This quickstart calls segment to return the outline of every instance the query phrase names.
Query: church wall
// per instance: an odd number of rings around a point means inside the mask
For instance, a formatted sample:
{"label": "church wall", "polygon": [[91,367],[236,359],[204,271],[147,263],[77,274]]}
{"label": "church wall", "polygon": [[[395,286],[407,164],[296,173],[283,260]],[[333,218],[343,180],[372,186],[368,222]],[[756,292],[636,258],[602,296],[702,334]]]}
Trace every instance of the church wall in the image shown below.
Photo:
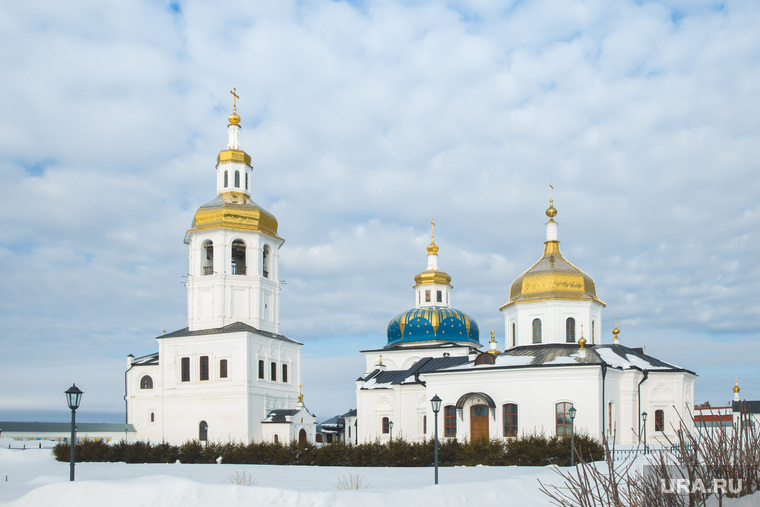
{"label": "church wall", "polygon": [[[466,402],[463,410],[457,410],[457,439],[470,439],[470,406],[484,402],[484,398],[478,399],[477,393],[484,393],[492,399],[496,407],[494,411],[489,410],[489,433],[492,438],[503,438],[503,404],[514,403],[518,408],[518,435],[539,433],[550,436],[556,433],[556,404],[560,402],[571,402],[578,410],[575,422],[577,430],[582,430],[593,436],[600,437],[601,401],[599,388],[601,374],[599,366],[586,367],[497,369],[448,373],[426,374],[428,400],[436,394],[443,399],[442,407],[456,404],[460,398],[469,394],[474,395]],[[439,416],[439,436],[444,434],[443,407]],[[433,417],[432,408],[427,408],[429,422]]]}
{"label": "church wall", "polygon": [[[126,372],[127,422],[133,424],[136,430],[135,435],[139,438],[154,441],[161,441],[161,434],[162,404],[161,399],[162,379],[159,365],[147,365],[145,366],[134,366]],[[151,376],[153,384],[153,389],[140,389],[140,382],[145,375]]]}

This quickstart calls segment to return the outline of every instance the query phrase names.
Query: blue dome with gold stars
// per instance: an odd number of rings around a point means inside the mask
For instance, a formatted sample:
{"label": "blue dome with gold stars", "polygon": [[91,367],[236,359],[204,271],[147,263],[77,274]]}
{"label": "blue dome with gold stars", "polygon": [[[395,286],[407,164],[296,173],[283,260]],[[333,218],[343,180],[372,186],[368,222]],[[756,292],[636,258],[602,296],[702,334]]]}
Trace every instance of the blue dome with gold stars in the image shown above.
{"label": "blue dome with gold stars", "polygon": [[435,306],[412,309],[399,315],[390,321],[387,330],[388,346],[400,344],[435,341],[471,342],[479,345],[479,329],[477,323],[463,312],[452,308]]}

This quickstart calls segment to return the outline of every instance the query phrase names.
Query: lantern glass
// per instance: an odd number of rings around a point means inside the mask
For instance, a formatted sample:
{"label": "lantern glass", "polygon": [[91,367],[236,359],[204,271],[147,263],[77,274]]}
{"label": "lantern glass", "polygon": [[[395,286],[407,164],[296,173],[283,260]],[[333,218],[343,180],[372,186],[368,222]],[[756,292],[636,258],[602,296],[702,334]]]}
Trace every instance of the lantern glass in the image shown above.
{"label": "lantern glass", "polygon": [[441,406],[442,400],[439,398],[437,394],[431,399],[431,401],[432,409],[435,414],[439,413]]}
{"label": "lantern glass", "polygon": [[68,406],[71,410],[75,410],[80,406],[81,398],[83,393],[74,383],[69,389],[65,391]]}

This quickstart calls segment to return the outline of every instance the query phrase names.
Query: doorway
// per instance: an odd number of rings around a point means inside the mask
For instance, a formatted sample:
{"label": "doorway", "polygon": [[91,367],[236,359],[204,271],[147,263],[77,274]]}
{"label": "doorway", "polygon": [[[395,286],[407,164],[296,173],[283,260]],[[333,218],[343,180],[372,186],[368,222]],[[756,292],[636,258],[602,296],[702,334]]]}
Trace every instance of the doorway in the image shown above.
{"label": "doorway", "polygon": [[489,439],[489,434],[488,405],[474,405],[471,407],[470,422],[470,435],[471,441],[473,441],[484,438]]}

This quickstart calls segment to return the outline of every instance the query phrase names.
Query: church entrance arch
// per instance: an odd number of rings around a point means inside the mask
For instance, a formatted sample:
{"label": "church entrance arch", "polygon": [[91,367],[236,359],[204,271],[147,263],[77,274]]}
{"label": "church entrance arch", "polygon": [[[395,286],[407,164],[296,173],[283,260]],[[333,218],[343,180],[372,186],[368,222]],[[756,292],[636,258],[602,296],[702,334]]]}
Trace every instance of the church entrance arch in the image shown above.
{"label": "church entrance arch", "polygon": [[484,439],[489,439],[489,416],[488,418],[489,409],[487,405],[473,405],[470,409],[470,437],[471,441],[486,438]]}
{"label": "church entrance arch", "polygon": [[305,429],[301,429],[299,433],[299,435],[298,440],[299,444],[306,444],[307,442],[307,435]]}

